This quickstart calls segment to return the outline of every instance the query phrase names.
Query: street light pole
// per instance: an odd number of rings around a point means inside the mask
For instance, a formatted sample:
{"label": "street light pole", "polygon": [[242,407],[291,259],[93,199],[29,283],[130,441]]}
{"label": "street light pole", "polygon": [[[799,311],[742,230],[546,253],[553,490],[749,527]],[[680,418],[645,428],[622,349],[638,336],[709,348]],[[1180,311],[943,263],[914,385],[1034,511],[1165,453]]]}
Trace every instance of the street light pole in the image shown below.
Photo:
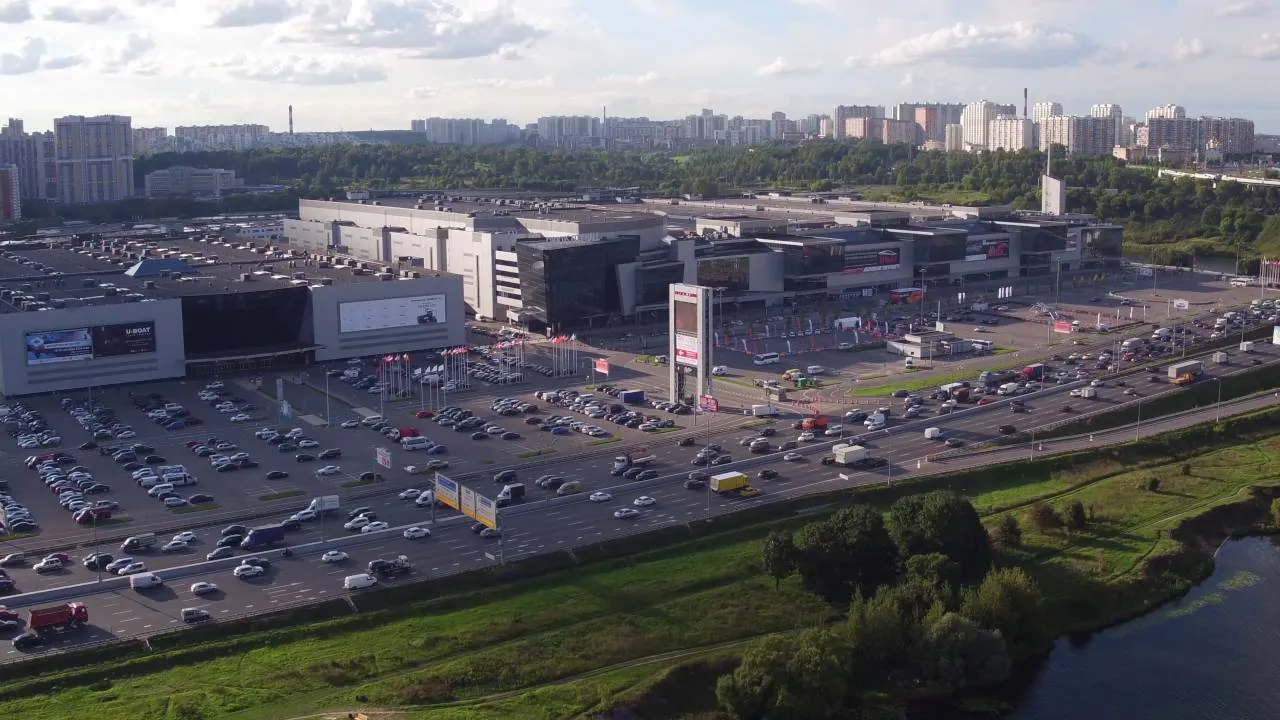
{"label": "street light pole", "polygon": [[331,427],[331,416],[330,393],[330,379],[328,371],[326,369],[325,376],[325,401],[326,423],[326,427]]}
{"label": "street light pole", "polygon": [[1217,387],[1218,391],[1216,404],[1215,407],[1215,423],[1220,421],[1221,404],[1222,400],[1222,382],[1220,377],[1215,377],[1214,379],[1217,383]]}
{"label": "street light pole", "polygon": [[1142,405],[1142,401],[1140,398],[1137,403],[1137,419],[1135,427],[1135,440],[1140,439],[1141,411]]}

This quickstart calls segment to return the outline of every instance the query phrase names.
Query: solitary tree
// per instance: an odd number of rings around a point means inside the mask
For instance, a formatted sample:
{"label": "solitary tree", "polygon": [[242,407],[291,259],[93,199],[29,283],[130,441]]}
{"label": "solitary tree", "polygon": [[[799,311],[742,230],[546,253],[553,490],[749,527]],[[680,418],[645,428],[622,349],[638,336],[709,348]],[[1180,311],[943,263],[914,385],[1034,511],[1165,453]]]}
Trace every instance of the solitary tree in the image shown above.
{"label": "solitary tree", "polygon": [[1034,525],[1042,531],[1048,531],[1062,527],[1062,519],[1054,509],[1047,503],[1041,502],[1032,507],[1031,512],[1031,519]]}
{"label": "solitary tree", "polygon": [[1002,519],[996,531],[995,540],[1002,547],[1006,549],[1016,549],[1022,547],[1022,530],[1016,518],[1011,514],[1007,514]]}
{"label": "solitary tree", "polygon": [[1082,529],[1086,526],[1087,520],[1085,509],[1082,503],[1079,500],[1070,502],[1067,509],[1066,518],[1068,524],[1071,529],[1078,530]]}
{"label": "solitary tree", "polygon": [[937,491],[902,498],[894,503],[890,510],[890,530],[899,552],[903,557],[933,553],[941,553],[956,563],[964,577],[971,579],[980,578],[990,563],[990,539],[975,510],[968,500],[953,492]]}
{"label": "solitary tree", "polygon": [[763,549],[763,561],[765,570],[775,581],[775,589],[779,586],[781,580],[791,575],[796,570],[796,548],[793,536],[790,532],[777,530],[770,533],[765,542]]}

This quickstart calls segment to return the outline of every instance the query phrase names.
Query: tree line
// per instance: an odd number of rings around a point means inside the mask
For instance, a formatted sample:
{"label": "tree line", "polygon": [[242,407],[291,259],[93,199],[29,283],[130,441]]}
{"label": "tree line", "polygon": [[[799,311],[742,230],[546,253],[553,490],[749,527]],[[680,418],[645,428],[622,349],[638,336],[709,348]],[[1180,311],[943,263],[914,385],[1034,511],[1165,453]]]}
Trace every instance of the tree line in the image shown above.
{"label": "tree line", "polygon": [[[1037,151],[972,153],[911,150],[906,145],[885,145],[877,142],[828,140],[797,144],[784,143],[693,150],[685,152],[622,150],[550,150],[531,148],[344,144],[303,148],[159,154],[139,159],[135,165],[139,186],[146,172],[178,164],[233,169],[250,184],[285,184],[302,197],[331,197],[350,189],[518,189],[534,191],[572,191],[590,187],[641,187],[654,194],[696,193],[708,196],[745,190],[783,189],[821,191],[873,186],[889,187],[895,197],[910,201],[952,191],[976,192],[1019,209],[1038,209],[1045,154]],[[1183,179],[1159,179],[1151,168],[1132,168],[1113,158],[1065,157],[1058,147],[1052,171],[1067,183],[1067,210],[1095,214],[1105,221],[1125,222],[1137,241],[1159,245],[1202,236],[1249,249],[1280,204],[1280,190]]]}
{"label": "tree line", "polygon": [[[991,568],[993,542],[970,502],[957,494],[941,491],[904,497],[893,504],[886,520],[879,511],[863,506],[852,506],[794,532],[773,532],[764,543],[763,564],[776,583],[796,574],[806,589],[848,610],[843,622],[790,635],[769,636],[748,647],[736,670],[719,678],[715,692],[722,709],[737,720],[798,720],[900,717],[898,709],[903,701],[1001,683],[1009,678],[1015,663],[1045,649],[1053,635],[1041,590],[1020,568]],[[996,542],[1013,547],[1021,543],[1021,530],[1010,516],[997,529]]]}

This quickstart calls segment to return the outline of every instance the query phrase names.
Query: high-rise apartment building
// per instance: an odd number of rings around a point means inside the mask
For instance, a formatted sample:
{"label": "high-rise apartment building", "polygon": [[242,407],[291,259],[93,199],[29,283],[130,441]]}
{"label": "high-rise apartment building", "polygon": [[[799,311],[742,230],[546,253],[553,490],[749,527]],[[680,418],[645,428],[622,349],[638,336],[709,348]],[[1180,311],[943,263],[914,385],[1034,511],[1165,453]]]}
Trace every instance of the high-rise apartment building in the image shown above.
{"label": "high-rise apartment building", "polygon": [[476,146],[502,144],[518,139],[520,134],[519,128],[502,119],[486,120],[474,118],[431,118],[411,120],[412,131],[424,134],[427,142],[446,145]]}
{"label": "high-rise apartment building", "polygon": [[1164,119],[1186,119],[1186,112],[1184,107],[1174,104],[1167,104],[1149,110],[1146,114],[1146,119],[1150,120],[1155,118]]}
{"label": "high-rise apartment building", "polygon": [[945,126],[940,123],[938,107],[916,107],[913,120],[920,127],[923,140],[927,142],[937,142],[944,140]]}
{"label": "high-rise apartment building", "polygon": [[22,194],[21,187],[20,170],[17,165],[9,164],[0,165],[0,223],[16,222],[21,219],[22,213],[21,198]]}
{"label": "high-rise apartment building", "polygon": [[912,102],[914,103],[899,103],[893,107],[893,118],[897,120],[912,121],[920,127],[925,142],[934,141],[941,143],[945,141],[945,129],[948,124],[957,124],[961,122],[961,118],[965,105],[961,104]]}
{"label": "high-rise apartment building", "polygon": [[1227,155],[1251,154],[1255,149],[1255,127],[1252,121],[1240,118],[1208,117],[1199,118],[1201,142],[1207,147],[1211,146]]}
{"label": "high-rise apartment building", "polygon": [[1035,122],[1040,122],[1046,118],[1059,116],[1063,116],[1063,107],[1061,103],[1053,101],[1042,101],[1034,104],[1031,109],[1031,119]]}
{"label": "high-rise apartment building", "polygon": [[779,140],[784,138],[792,129],[793,123],[788,120],[785,112],[775,112],[771,114],[770,123],[769,139]]}
{"label": "high-rise apartment building", "polygon": [[993,150],[1005,150],[1015,152],[1036,149],[1035,140],[1035,123],[1032,119],[1009,116],[1001,116],[991,121],[988,131],[988,149]]}
{"label": "high-rise apartment building", "polygon": [[1115,126],[1110,117],[1103,118],[1072,116],[1055,116],[1047,118],[1039,124],[1039,146],[1042,151],[1046,151],[1053,145],[1060,145],[1066,149],[1067,154],[1094,157],[1112,155],[1115,144]]}
{"label": "high-rise apartment building", "polygon": [[1014,115],[1016,111],[1008,111],[1008,106],[1002,106],[986,100],[981,100],[967,105],[962,113],[961,124],[963,128],[963,141],[967,150],[980,150],[987,149],[989,145],[988,132],[991,121],[1002,115]]}
{"label": "high-rise apartment building", "polygon": [[836,138],[845,138],[846,119],[854,118],[885,118],[885,106],[862,105],[858,106],[841,106],[835,108],[832,115],[832,123]]}
{"label": "high-rise apartment building", "polygon": [[870,139],[877,140],[886,144],[917,144],[920,140],[920,131],[915,122],[874,117],[868,118],[853,117],[846,120],[844,137],[851,139]]}
{"label": "high-rise apartment building", "polygon": [[119,201],[133,196],[134,190],[131,118],[124,116],[107,115],[94,117],[68,116],[54,119],[57,155],[58,201],[67,204],[77,204]]}
{"label": "high-rise apartment building", "polygon": [[36,171],[36,180],[40,187],[30,196],[43,199],[54,200],[59,197],[56,140],[56,134],[52,131],[46,131],[41,133],[33,133],[29,136],[35,148],[37,166]]}
{"label": "high-rise apartment building", "polygon": [[132,128],[134,152],[139,156],[149,155],[169,150],[169,137],[167,128],[163,127]]}
{"label": "high-rise apartment building", "polygon": [[1148,151],[1169,150],[1179,152],[1193,152],[1203,146],[1201,135],[1201,123],[1197,120],[1184,117],[1149,117],[1145,125],[1145,140]]}
{"label": "high-rise apartment building", "polygon": [[965,150],[964,133],[964,126],[960,123],[950,123],[945,126],[944,133],[944,149],[948,152],[956,152]]}
{"label": "high-rise apartment building", "polygon": [[599,144],[601,137],[600,117],[591,116],[549,116],[539,118],[537,122],[539,144],[548,147],[591,147]]}
{"label": "high-rise apartment building", "polygon": [[259,124],[237,124],[235,125],[180,126],[174,127],[174,135],[184,146],[197,150],[242,150],[270,144],[271,132],[268,126]]}
{"label": "high-rise apartment building", "polygon": [[40,144],[36,138],[25,133],[22,119],[10,118],[6,126],[0,129],[0,166],[12,165],[18,168],[20,179],[20,191],[29,199],[42,198],[39,177],[40,164],[39,159]]}
{"label": "high-rise apartment building", "polygon": [[1091,106],[1089,116],[1095,118],[1109,118],[1113,126],[1111,131],[1114,138],[1114,145],[1128,145],[1125,141],[1125,128],[1123,111],[1120,105],[1112,103],[1102,103]]}

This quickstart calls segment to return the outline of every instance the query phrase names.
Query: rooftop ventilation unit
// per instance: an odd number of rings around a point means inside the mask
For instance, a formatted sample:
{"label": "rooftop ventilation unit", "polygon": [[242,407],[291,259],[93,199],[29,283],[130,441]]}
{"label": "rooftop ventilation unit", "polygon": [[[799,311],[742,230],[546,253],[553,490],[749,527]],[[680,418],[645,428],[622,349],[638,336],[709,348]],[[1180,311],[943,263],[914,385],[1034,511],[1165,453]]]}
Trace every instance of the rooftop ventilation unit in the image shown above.
{"label": "rooftop ventilation unit", "polygon": [[319,283],[324,286],[331,286],[334,282],[333,278],[329,277],[319,278]]}
{"label": "rooftop ventilation unit", "polygon": [[393,273],[382,273],[377,276],[380,281],[393,281],[396,279]]}
{"label": "rooftop ventilation unit", "polygon": [[146,280],[148,281],[144,281],[144,288],[146,289],[153,290],[157,288],[156,282],[151,280]]}
{"label": "rooftop ventilation unit", "polygon": [[113,297],[117,295],[118,291],[116,287],[112,286],[103,289],[104,295],[108,297]]}

